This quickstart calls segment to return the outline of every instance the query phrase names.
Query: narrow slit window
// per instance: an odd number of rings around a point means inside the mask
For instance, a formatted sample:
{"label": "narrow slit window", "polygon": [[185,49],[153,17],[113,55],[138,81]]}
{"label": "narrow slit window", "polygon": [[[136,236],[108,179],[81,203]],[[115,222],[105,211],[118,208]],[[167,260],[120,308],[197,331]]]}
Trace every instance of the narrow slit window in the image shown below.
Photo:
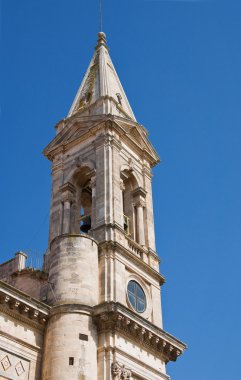
{"label": "narrow slit window", "polygon": [[74,357],[69,357],[69,365],[72,366],[74,365]]}
{"label": "narrow slit window", "polygon": [[79,333],[79,339],[84,341],[88,341],[88,335]]}

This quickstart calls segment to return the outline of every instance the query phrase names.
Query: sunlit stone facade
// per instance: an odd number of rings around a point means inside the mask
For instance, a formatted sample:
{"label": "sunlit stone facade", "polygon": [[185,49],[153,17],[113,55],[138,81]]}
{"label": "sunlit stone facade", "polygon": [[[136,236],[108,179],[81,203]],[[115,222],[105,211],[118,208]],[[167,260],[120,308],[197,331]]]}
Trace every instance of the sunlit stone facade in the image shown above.
{"label": "sunlit stone facade", "polygon": [[1,313],[0,358],[0,379],[85,380],[135,379],[142,380],[168,379],[166,368],[167,361],[175,361],[185,348],[184,344],[163,330],[161,303],[161,289],[164,279],[159,270],[159,259],[156,253],[152,197],[152,168],[159,162],[159,158],[148,138],[147,131],[136,120],[110,58],[104,33],[99,33],[95,53],[67,117],[56,125],[56,136],[44,150],[44,154],[52,163],[52,186],[49,243],[42,271],[26,268],[26,254],[18,252],[15,258],[0,266],[0,309]]}

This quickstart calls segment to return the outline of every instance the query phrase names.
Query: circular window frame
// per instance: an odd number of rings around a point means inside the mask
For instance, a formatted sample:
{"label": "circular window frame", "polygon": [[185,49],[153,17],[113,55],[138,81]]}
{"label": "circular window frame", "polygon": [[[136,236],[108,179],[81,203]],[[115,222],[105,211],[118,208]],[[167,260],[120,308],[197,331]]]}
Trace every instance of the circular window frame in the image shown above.
{"label": "circular window frame", "polygon": [[[128,300],[132,307],[138,314],[142,314],[146,311],[147,305],[147,300],[146,295],[143,289],[140,284],[136,281],[132,280],[130,280],[127,285],[127,296]],[[138,300],[142,302],[143,303],[143,307],[142,310],[138,310]],[[131,284],[135,284],[134,286],[135,288],[134,293],[129,289],[129,285]],[[134,307],[133,303],[130,298],[131,296],[134,298],[134,302],[136,307]],[[141,296],[138,296],[138,290],[142,291],[141,292]]]}
{"label": "circular window frame", "polygon": [[[137,314],[147,319],[149,318],[152,310],[152,305],[150,291],[148,287],[141,277],[137,276],[139,275],[131,274],[133,275],[129,275],[126,280],[126,302],[128,307]],[[142,312],[138,312],[132,305],[129,299],[128,294],[128,285],[130,281],[135,281],[142,289],[144,293],[146,300],[146,307],[144,311]]]}

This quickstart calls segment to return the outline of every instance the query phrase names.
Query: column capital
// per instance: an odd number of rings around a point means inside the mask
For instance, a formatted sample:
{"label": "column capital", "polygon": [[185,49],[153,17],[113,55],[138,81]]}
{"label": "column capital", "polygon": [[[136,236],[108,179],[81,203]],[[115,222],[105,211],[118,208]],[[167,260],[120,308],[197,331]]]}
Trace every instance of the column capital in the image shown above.
{"label": "column capital", "polygon": [[73,195],[76,191],[74,186],[69,182],[66,183],[60,187],[60,190],[62,194],[62,201],[65,202],[67,201],[72,202],[73,200]]}
{"label": "column capital", "polygon": [[146,207],[146,203],[145,200],[141,199],[138,199],[134,204],[135,207],[142,207],[142,208]]}
{"label": "column capital", "polygon": [[69,192],[75,193],[76,190],[73,184],[69,182],[66,182],[66,183],[61,186],[60,185],[60,190],[62,193],[66,191],[71,191]]}

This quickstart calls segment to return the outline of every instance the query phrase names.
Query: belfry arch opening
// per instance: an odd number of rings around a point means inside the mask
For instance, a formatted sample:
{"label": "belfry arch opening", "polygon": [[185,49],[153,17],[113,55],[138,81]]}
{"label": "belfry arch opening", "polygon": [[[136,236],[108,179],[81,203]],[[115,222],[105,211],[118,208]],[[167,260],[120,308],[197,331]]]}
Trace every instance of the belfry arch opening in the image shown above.
{"label": "belfry arch opening", "polygon": [[90,187],[88,182],[81,190],[80,196],[79,209],[80,214],[79,219],[79,224],[80,232],[87,233],[88,233],[91,228],[92,216],[92,191]]}
{"label": "belfry arch opening", "polygon": [[92,195],[91,178],[93,173],[88,166],[80,168],[74,176],[74,180],[76,191],[76,197],[74,217],[75,232],[78,233],[90,234],[93,221],[92,212],[93,207],[92,206]]}
{"label": "belfry arch opening", "polygon": [[136,225],[136,211],[134,205],[133,193],[138,187],[138,183],[135,177],[132,172],[128,170],[125,170],[121,172],[122,197],[123,211],[123,227],[125,232],[127,236],[131,237],[135,241],[137,236]]}

